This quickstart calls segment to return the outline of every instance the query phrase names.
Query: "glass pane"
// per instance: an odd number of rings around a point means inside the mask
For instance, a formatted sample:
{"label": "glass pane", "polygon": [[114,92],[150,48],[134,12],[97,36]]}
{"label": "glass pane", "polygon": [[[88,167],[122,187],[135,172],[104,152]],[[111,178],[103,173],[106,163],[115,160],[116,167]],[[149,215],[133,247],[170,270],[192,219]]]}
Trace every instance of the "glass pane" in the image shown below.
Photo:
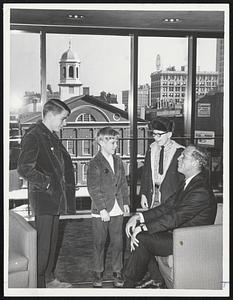
{"label": "glass pane", "polygon": [[[139,68],[138,81],[138,117],[148,122],[144,125],[138,121],[137,127],[138,129],[138,187],[137,191],[139,192],[141,183],[141,177],[146,153],[152,142],[159,143],[159,137],[154,138],[149,129],[148,124],[158,116],[166,117],[175,123],[175,127],[172,139],[177,142],[183,145],[185,142],[183,138],[184,131],[183,105],[186,98],[187,66],[187,50],[188,42],[186,38],[149,37],[139,37],[139,59],[138,64]],[[139,198],[136,206],[141,207]]]}
{"label": "glass pane", "polygon": [[116,101],[120,106],[122,102],[121,95],[122,90],[129,88],[129,37],[108,36],[55,34],[46,34],[46,43],[47,47],[46,51],[47,77],[47,84],[50,88],[48,90],[48,97],[61,97],[63,101],[74,96],[87,94],[99,97],[103,91],[109,103],[112,99],[111,95],[116,95]]}
{"label": "glass pane", "polygon": [[[17,171],[17,163],[20,151],[21,135],[21,121],[29,114],[34,112],[38,109],[41,109],[40,102],[40,52],[40,37],[38,34],[24,33],[12,31],[10,34],[10,93],[9,103],[10,115],[9,138],[9,188],[10,196],[9,207],[10,209],[15,207],[22,206],[22,210],[26,209],[29,213],[28,207],[27,192],[27,181],[21,177],[19,175]],[[21,195],[25,195],[21,199],[17,199],[16,192],[22,192]]]}
{"label": "glass pane", "polygon": [[210,179],[213,189],[217,192],[222,192],[222,188],[223,146],[223,102],[224,66],[224,39],[197,39],[197,67],[196,90],[196,108],[195,135],[197,144],[207,149],[210,155],[210,164],[209,169]]}
{"label": "glass pane", "polygon": [[41,108],[40,103],[40,38],[39,34],[11,32],[10,49],[10,106],[11,114],[16,114],[37,111]]}
{"label": "glass pane", "polygon": [[[21,131],[20,122],[30,113],[32,113],[41,108],[40,103],[40,45],[40,38],[38,34],[24,33],[12,31],[10,34],[10,97],[9,101],[10,113],[9,139],[10,143],[9,148],[9,160],[10,178],[9,187],[10,191],[23,188],[27,188],[27,181],[21,178],[17,172],[17,163],[20,151],[21,135]],[[10,206],[20,205],[25,202],[24,200],[16,202],[10,200]]]}
{"label": "glass pane", "polygon": [[129,154],[127,140],[129,136],[129,122],[125,112],[125,107],[122,103],[122,90],[129,90],[130,52],[130,41],[129,37],[112,36],[79,35],[57,34],[47,34],[46,37],[47,95],[47,99],[54,98],[58,98],[70,104],[72,112],[67,120],[66,128],[63,129],[61,136],[64,141],[68,141],[64,145],[69,148],[69,151],[73,154],[72,158],[76,168],[76,182],[77,186],[82,187],[86,186],[86,167],[91,158],[96,154],[99,148],[95,140],[98,130],[103,127],[110,126],[117,130],[120,135],[119,145],[116,152],[123,158],[126,174],[128,175]]}

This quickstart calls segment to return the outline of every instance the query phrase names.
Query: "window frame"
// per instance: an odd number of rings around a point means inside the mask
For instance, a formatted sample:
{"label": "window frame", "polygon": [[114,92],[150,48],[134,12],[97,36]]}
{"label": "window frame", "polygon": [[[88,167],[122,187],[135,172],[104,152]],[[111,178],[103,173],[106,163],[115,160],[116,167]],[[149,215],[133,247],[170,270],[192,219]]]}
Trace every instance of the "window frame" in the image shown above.
{"label": "window frame", "polygon": [[[99,28],[91,27],[87,28],[63,26],[51,26],[47,25],[43,26],[37,26],[21,24],[10,24],[10,30],[21,30],[25,32],[34,32],[40,34],[41,50],[41,100],[42,104],[46,102],[46,34],[52,33],[61,34],[77,34],[98,35],[106,35],[129,36],[130,40],[130,86],[128,111],[129,115],[131,143],[130,144],[130,174],[136,174],[137,170],[137,113],[138,97],[137,93],[138,87],[138,38],[141,37],[182,37],[188,39],[188,78],[187,85],[184,81],[183,84],[187,86],[186,95],[186,104],[184,107],[184,120],[185,136],[190,137],[190,141],[194,142],[195,120],[196,80],[192,81],[196,78],[196,62],[197,38],[220,38],[224,39],[224,32],[214,31],[192,31],[186,30],[182,31],[170,30],[157,30],[139,29],[125,28],[121,29],[107,28]],[[137,180],[134,175],[130,183],[130,199],[132,207],[132,211],[136,210],[134,200],[136,196],[136,188]]]}

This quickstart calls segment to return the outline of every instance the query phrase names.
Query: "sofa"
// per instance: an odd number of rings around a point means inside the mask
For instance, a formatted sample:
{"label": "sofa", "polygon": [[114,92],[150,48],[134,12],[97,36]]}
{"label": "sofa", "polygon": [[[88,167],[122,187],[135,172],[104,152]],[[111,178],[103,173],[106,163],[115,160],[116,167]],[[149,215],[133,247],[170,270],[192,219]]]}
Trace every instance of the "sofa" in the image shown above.
{"label": "sofa", "polygon": [[37,288],[37,235],[36,231],[23,217],[11,210],[9,212],[9,253],[8,276],[8,288]]}
{"label": "sofa", "polygon": [[172,289],[222,289],[223,248],[222,213],[223,207],[222,203],[218,203],[217,213],[214,225],[178,228],[173,231],[173,255],[165,257],[156,256],[160,271],[165,281],[167,288]]}

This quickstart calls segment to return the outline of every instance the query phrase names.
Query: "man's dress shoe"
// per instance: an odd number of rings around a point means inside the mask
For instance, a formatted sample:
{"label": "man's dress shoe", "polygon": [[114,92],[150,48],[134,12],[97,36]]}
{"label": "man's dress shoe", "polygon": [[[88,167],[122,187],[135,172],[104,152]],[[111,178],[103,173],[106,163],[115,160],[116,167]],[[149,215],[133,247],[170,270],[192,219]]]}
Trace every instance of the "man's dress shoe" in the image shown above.
{"label": "man's dress shoe", "polygon": [[156,282],[155,280],[151,279],[147,280],[146,280],[140,283],[140,285],[137,285],[136,288],[153,288],[160,289],[165,288],[165,287],[163,282]]}

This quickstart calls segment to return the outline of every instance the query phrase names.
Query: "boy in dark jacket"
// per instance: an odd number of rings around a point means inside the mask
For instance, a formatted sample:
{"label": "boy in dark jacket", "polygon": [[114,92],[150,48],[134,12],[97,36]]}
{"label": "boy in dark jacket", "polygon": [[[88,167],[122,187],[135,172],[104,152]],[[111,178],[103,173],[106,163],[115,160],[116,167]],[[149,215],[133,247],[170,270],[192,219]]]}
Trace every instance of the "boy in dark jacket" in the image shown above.
{"label": "boy in dark jacket", "polygon": [[59,281],[54,275],[54,271],[56,264],[56,257],[55,255],[58,237],[59,214],[75,214],[75,185],[73,165],[69,154],[59,139],[55,132],[59,132],[70,112],[69,107],[62,101],[55,99],[50,99],[45,104],[43,108],[43,119],[30,127],[28,131],[24,136],[22,140],[22,147],[18,162],[18,171],[20,175],[28,181],[29,202],[32,210],[35,216],[35,224],[37,231],[37,287],[42,288],[66,288],[71,287],[71,284]]}

